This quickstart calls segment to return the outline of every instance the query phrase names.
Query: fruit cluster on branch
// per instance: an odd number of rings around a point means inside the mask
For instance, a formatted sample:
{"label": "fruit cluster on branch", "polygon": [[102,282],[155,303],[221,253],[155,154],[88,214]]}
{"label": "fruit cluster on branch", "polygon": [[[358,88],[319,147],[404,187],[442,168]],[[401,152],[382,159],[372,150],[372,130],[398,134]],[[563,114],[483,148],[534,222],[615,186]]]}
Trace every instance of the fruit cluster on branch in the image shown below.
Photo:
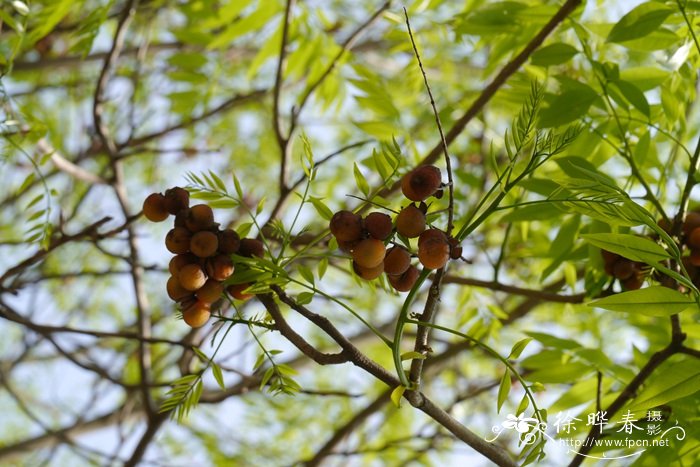
{"label": "fruit cluster on branch", "polygon": [[[417,247],[417,256],[420,263],[427,269],[439,269],[445,266],[450,258],[456,259],[461,257],[462,249],[455,240],[439,229],[427,228],[426,215],[428,208],[425,202],[431,196],[440,197],[442,192],[442,183],[440,169],[430,164],[415,169],[404,176],[401,183],[403,195],[412,202],[400,210],[393,220],[388,214],[377,212],[370,213],[365,217],[347,210],[342,210],[335,213],[330,222],[330,230],[335,237],[341,250],[351,254],[353,270],[360,277],[366,280],[373,280],[385,273],[389,283],[395,290],[402,292],[410,291],[419,276],[419,269],[411,263],[413,255],[409,249],[409,239],[418,238]],[[395,240],[396,233],[406,240],[403,245]]]}
{"label": "fruit cluster on branch", "polygon": [[[247,283],[235,283],[234,273],[236,269],[233,255],[248,257],[262,257],[264,253],[264,244],[257,239],[245,238],[241,239],[233,229],[220,229],[219,224],[215,222],[212,208],[205,204],[189,205],[189,194],[184,188],[174,187],[163,193],[153,193],[146,198],[143,205],[143,212],[146,218],[154,222],[165,221],[169,215],[174,215],[174,227],[166,234],[165,247],[175,255],[169,262],[169,271],[171,275],[166,284],[168,296],[180,306],[184,320],[189,325],[194,328],[203,326],[210,317],[212,309],[220,303],[225,292],[235,299],[245,300],[253,296],[243,292],[251,285]],[[227,285],[225,281],[234,283]]]}
{"label": "fruit cluster on branch", "polygon": [[632,261],[617,254],[606,250],[601,250],[604,263],[605,272],[609,275],[619,280],[622,287],[626,290],[636,290],[641,288],[645,278],[649,271],[649,267],[644,263]]}

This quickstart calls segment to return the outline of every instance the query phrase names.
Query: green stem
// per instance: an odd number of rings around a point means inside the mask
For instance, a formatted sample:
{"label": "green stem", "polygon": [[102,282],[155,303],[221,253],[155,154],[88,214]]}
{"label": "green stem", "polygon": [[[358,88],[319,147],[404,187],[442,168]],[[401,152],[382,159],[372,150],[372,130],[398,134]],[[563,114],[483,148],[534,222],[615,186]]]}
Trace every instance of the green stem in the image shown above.
{"label": "green stem", "polygon": [[359,320],[388,346],[392,347],[394,343],[385,336],[374,326],[369,322],[363,318],[356,312],[341,301],[334,297],[322,291],[311,285],[293,278],[289,277],[290,282],[297,284],[339,305],[351,313],[356,318]]}
{"label": "green stem", "polygon": [[411,319],[407,319],[406,322],[415,325],[428,327],[455,335],[463,338],[473,343],[504,364],[508,369],[518,380],[523,388],[533,407],[535,415],[541,423],[545,421],[541,418],[540,412],[535,399],[526,382],[522,377],[514,366],[505,358],[488,345],[468,335],[443,326]]}
{"label": "green stem", "polygon": [[423,269],[416,282],[406,298],[400,312],[395,330],[393,346],[391,345],[393,358],[398,377],[404,387],[411,389],[412,386],[407,377],[403,368],[403,364],[401,358],[401,341],[405,324],[411,320],[408,317],[408,312],[413,301],[420,287],[432,271],[428,269]]}

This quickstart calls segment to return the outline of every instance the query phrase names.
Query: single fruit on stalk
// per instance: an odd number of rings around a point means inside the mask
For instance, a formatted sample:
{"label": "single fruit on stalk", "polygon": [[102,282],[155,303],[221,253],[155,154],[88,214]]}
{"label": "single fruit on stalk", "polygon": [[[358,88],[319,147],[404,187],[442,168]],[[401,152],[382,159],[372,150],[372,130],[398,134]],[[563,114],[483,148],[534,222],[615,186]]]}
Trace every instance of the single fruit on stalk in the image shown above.
{"label": "single fruit on stalk", "polygon": [[219,282],[215,280],[209,279],[200,289],[196,291],[195,295],[197,299],[203,302],[211,304],[218,300],[222,295],[224,290],[223,285]]}
{"label": "single fruit on stalk", "polygon": [[257,239],[248,238],[244,238],[240,240],[240,245],[238,250],[238,254],[245,257],[252,257],[254,256],[262,258],[264,255],[264,243]]}
{"label": "single fruit on stalk", "polygon": [[186,323],[193,328],[198,328],[204,325],[209,319],[211,314],[210,311],[210,304],[197,300],[183,309],[183,318]]}
{"label": "single fruit on stalk", "polygon": [[342,210],[335,213],[330,221],[329,225],[331,233],[335,236],[337,240],[346,242],[360,239],[362,236],[362,220],[361,216],[346,210]]}
{"label": "single fruit on stalk", "polygon": [[179,212],[188,208],[189,206],[189,192],[181,187],[174,187],[165,191],[164,195],[165,201],[165,207],[169,213],[175,215]]}
{"label": "single fruit on stalk", "polygon": [[196,256],[190,253],[185,253],[183,254],[179,254],[175,256],[170,260],[169,265],[169,271],[173,276],[177,276],[178,272],[184,265],[196,263],[200,260]]}
{"label": "single fruit on stalk", "polygon": [[206,263],[206,273],[211,278],[218,281],[223,281],[232,275],[235,269],[233,262],[230,257],[224,254],[220,254],[208,259]]}
{"label": "single fruit on stalk", "polygon": [[207,204],[199,204],[191,207],[187,212],[187,216],[185,220],[185,225],[190,231],[195,232],[211,228],[214,223],[214,217],[212,209]]}
{"label": "single fruit on stalk", "polygon": [[245,293],[244,292],[247,288],[251,286],[251,283],[243,283],[239,284],[233,284],[227,287],[226,290],[233,298],[240,300],[247,300],[253,297],[255,294]]}
{"label": "single fruit on stalk", "polygon": [[370,236],[376,239],[384,241],[390,236],[393,230],[393,224],[390,216],[386,214],[378,212],[372,212],[365,217],[364,222],[364,227]]}
{"label": "single fruit on stalk", "polygon": [[150,222],[161,222],[168,218],[169,213],[165,205],[165,197],[159,193],[152,193],[144,200],[143,207],[143,214]]}
{"label": "single fruit on stalk", "polygon": [[382,262],[379,265],[372,268],[366,268],[360,265],[353,261],[353,269],[356,274],[363,279],[368,280],[372,280],[377,278],[381,275],[384,270],[384,266]]}
{"label": "single fruit on stalk", "polygon": [[411,265],[403,274],[399,275],[388,275],[387,277],[390,284],[394,289],[400,292],[405,292],[410,291],[415,284],[419,276],[419,270],[415,266]]}
{"label": "single fruit on stalk", "polygon": [[445,266],[450,256],[450,248],[446,238],[442,239],[436,238],[430,238],[419,245],[418,252],[418,256],[419,260],[423,266],[429,269],[439,269]]}
{"label": "single fruit on stalk", "polygon": [[396,219],[396,228],[397,232],[407,238],[414,238],[419,236],[426,228],[426,223],[425,214],[418,208],[415,205],[411,204],[401,210]]}
{"label": "single fruit on stalk", "polygon": [[207,277],[200,265],[196,264],[189,264],[182,267],[179,272],[177,278],[183,288],[191,291],[195,291],[202,287],[206,283]]}
{"label": "single fruit on stalk", "polygon": [[240,245],[240,238],[237,232],[231,229],[226,229],[218,233],[219,247],[219,252],[227,254],[232,254],[236,253],[239,249]]}
{"label": "single fruit on stalk", "polygon": [[218,248],[218,238],[216,234],[212,232],[204,230],[195,233],[191,238],[190,247],[190,251],[197,256],[201,258],[206,258],[215,254]]}
{"label": "single fruit on stalk", "polygon": [[385,253],[385,248],[382,241],[373,238],[369,238],[361,241],[357,244],[352,253],[353,260],[360,266],[364,268],[374,268],[380,265],[384,259]]}
{"label": "single fruit on stalk", "polygon": [[192,295],[192,291],[188,290],[181,286],[176,276],[170,276],[166,284],[166,290],[169,297],[174,301],[180,301]]}
{"label": "single fruit on stalk", "polygon": [[431,165],[425,165],[417,168],[406,174],[402,180],[401,186],[404,196],[413,201],[423,201],[438,191],[442,182],[440,169]]}
{"label": "single fruit on stalk", "polygon": [[400,246],[395,246],[387,250],[384,260],[384,272],[389,275],[399,275],[404,273],[410,266],[411,257],[409,252],[404,248]]}
{"label": "single fruit on stalk", "polygon": [[183,254],[189,252],[190,247],[191,235],[190,231],[183,227],[176,227],[171,229],[166,236],[165,243],[167,249],[171,252],[177,254]]}

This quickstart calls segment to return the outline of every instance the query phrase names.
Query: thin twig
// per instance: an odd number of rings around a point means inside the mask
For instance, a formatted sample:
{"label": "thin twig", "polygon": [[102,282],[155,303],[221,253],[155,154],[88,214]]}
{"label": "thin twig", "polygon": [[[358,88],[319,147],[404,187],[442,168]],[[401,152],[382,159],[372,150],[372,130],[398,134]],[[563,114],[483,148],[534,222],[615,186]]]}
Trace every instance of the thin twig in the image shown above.
{"label": "thin twig", "polygon": [[287,0],[284,14],[282,34],[280,46],[273,90],[273,127],[281,155],[279,181],[280,197],[287,191],[286,182],[286,174],[289,155],[289,139],[290,135],[283,135],[280,106],[280,96],[283,83],[283,74],[285,63],[291,17],[291,12],[296,0]]}
{"label": "thin twig", "polygon": [[[526,45],[524,49],[502,68],[501,70],[484,89],[463,115],[455,121],[452,127],[445,135],[445,140],[448,146],[460,135],[466,126],[484,107],[505,83],[528,59],[533,52],[539,48],[549,34],[573,12],[583,0],[567,0],[530,42]],[[433,164],[443,151],[442,140],[432,148],[418,165]],[[380,192],[380,196],[384,197],[400,188],[400,181]]]}
{"label": "thin twig", "polygon": [[449,205],[448,206],[448,222],[446,232],[449,237],[453,228],[454,206],[454,192],[452,168],[447,144],[438,111],[436,105],[420,55],[411,29],[409,18],[406,7],[403,8],[408,32],[415,56],[422,74],[425,86],[430,99],[430,102],[440,137],[440,142],[444,155],[448,180]]}

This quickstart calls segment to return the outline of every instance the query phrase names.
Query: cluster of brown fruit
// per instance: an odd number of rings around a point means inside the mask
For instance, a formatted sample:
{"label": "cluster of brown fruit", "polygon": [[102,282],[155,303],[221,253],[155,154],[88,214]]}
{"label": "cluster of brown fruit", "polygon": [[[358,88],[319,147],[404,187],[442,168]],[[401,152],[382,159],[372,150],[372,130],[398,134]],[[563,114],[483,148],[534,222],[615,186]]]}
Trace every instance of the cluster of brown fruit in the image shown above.
{"label": "cluster of brown fruit", "polygon": [[626,290],[637,290],[641,287],[649,271],[649,266],[644,263],[632,261],[617,254],[606,250],[601,250],[602,257],[604,262],[604,269],[607,274],[619,280],[622,287]]}
{"label": "cluster of brown fruit", "polygon": [[175,255],[168,264],[171,275],[166,286],[169,297],[180,305],[185,323],[195,328],[204,325],[210,317],[212,306],[221,299],[225,291],[234,298],[244,300],[252,296],[243,292],[250,284],[233,284],[226,287],[223,282],[230,278],[235,270],[232,254],[248,257],[256,256],[262,257],[264,253],[264,244],[257,239],[241,238],[233,229],[221,230],[215,221],[212,209],[206,204],[189,205],[189,193],[183,188],[176,187],[166,190],[164,194],[154,193],[148,196],[143,203],[143,212],[146,218],[154,222],[164,221],[170,215],[175,215],[174,226],[166,235],[165,242],[166,248]]}
{"label": "cluster of brown fruit", "polygon": [[330,229],[342,250],[351,254],[355,273],[364,280],[373,280],[385,272],[389,283],[396,291],[405,292],[411,290],[419,275],[418,268],[411,263],[412,255],[410,250],[392,240],[395,233],[407,239],[418,238],[418,260],[427,269],[439,269],[444,267],[450,258],[456,259],[461,257],[462,249],[455,240],[439,229],[427,228],[426,218],[427,206],[424,201],[432,196],[440,196],[442,185],[440,169],[431,165],[417,167],[402,178],[402,193],[412,202],[401,209],[393,221],[389,215],[379,212],[372,212],[363,218],[358,214],[344,210],[335,213],[330,222]]}

